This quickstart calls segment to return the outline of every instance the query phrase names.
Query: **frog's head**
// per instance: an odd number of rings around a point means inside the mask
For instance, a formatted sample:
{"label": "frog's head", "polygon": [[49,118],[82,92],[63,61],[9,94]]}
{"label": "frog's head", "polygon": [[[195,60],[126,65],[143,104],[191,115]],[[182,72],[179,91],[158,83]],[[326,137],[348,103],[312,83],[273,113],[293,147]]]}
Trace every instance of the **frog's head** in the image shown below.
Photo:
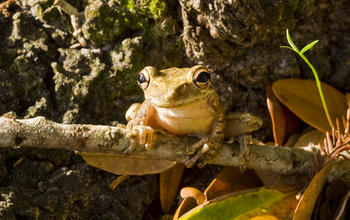
{"label": "frog's head", "polygon": [[191,68],[171,68],[160,71],[153,67],[149,66],[144,68],[138,75],[138,84],[144,91],[145,99],[149,101],[154,105],[158,107],[175,107],[192,103],[206,99],[215,92],[211,83],[210,72],[203,66],[198,65]]}

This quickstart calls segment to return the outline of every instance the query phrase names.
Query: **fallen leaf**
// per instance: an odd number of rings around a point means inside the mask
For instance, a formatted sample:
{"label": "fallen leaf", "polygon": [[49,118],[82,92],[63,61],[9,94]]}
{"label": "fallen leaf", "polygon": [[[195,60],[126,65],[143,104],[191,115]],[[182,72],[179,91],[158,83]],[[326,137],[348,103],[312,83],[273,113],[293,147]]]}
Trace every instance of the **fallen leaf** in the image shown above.
{"label": "fallen leaf", "polygon": [[332,219],[336,220],[343,219],[349,219],[349,211],[350,205],[348,201],[350,194],[350,182],[342,178],[334,178],[329,183],[325,184],[327,187],[323,187],[322,191],[318,197],[316,204],[315,210],[313,214],[314,219]]}
{"label": "fallen leaf", "polygon": [[278,99],[272,90],[271,84],[267,84],[266,86],[267,104],[271,119],[273,127],[273,132],[275,143],[275,145],[280,146],[284,146],[287,140],[291,135],[299,132],[299,121],[298,117],[282,104]]}
{"label": "fallen leaf", "polygon": [[293,219],[294,220],[307,220],[311,218],[317,199],[319,194],[322,189],[326,179],[334,163],[335,162],[330,162],[317,173],[312,180],[305,191],[300,200],[294,214]]}
{"label": "fallen leaf", "polygon": [[255,173],[254,170],[247,170],[242,173],[238,167],[226,167],[211,183],[205,191],[204,194],[206,197],[206,201],[208,201],[221,196],[237,191],[263,186],[263,184],[259,178]]}
{"label": "fallen leaf", "polygon": [[296,143],[298,140],[300,136],[300,134],[294,134],[290,136],[287,141],[284,145],[284,147],[286,147],[293,148]]}
{"label": "fallen leaf", "polygon": [[[278,99],[303,121],[323,132],[327,132],[331,133],[331,128],[328,122],[320,97],[315,80],[291,79],[282,79],[273,83],[272,88]],[[343,116],[346,117],[347,103],[345,96],[340,92],[331,86],[325,83],[321,83],[322,91],[323,89],[324,96],[333,124],[336,125],[336,117],[341,121]]]}
{"label": "fallen leaf", "polygon": [[337,211],[337,216],[333,219],[337,220],[341,220],[346,219],[346,215],[348,210],[346,210],[346,206],[348,205],[348,201],[350,196],[350,189],[344,196],[341,202],[341,204]]}
{"label": "fallen leaf", "polygon": [[279,184],[280,174],[278,174],[272,171],[268,170],[255,170],[256,175],[257,175],[262,182],[264,186],[271,187],[269,186],[274,186],[278,184]]}
{"label": "fallen leaf", "polygon": [[273,216],[256,216],[258,217],[254,217],[249,220],[277,220],[279,219]]}
{"label": "fallen leaf", "polygon": [[186,198],[190,197],[195,198],[198,205],[199,205],[205,202],[205,196],[202,192],[195,188],[191,187],[186,187],[181,190],[181,196],[182,198]]}
{"label": "fallen leaf", "polygon": [[170,168],[176,164],[176,162],[156,159],[135,157],[129,157],[114,155],[103,154],[99,153],[95,153],[77,152],[77,154],[81,155],[86,162],[90,165],[115,174],[120,175],[138,175],[157,174],[166,170]]}
{"label": "fallen leaf", "polygon": [[264,187],[236,192],[215,199],[207,202],[199,206],[188,212],[183,216],[180,219],[190,220],[195,219],[207,220],[208,219],[222,220],[233,219],[250,219],[264,216],[265,219],[285,219],[291,211],[293,211],[297,203],[296,197],[297,190],[288,186],[281,186],[273,189],[268,189]]}
{"label": "fallen leaf", "polygon": [[253,170],[248,170],[242,173],[238,167],[226,167],[211,183],[207,188],[204,193],[204,194],[198,190],[194,188],[190,187],[186,187],[181,190],[181,194],[184,199],[178,208],[175,214],[173,219],[176,220],[185,213],[189,211],[202,203],[227,194],[245,189],[254,188],[259,187],[263,185],[262,183]]}
{"label": "fallen leaf", "polygon": [[167,170],[160,173],[160,177],[159,181],[160,187],[160,199],[162,208],[164,212],[165,213],[169,213],[170,210],[176,197],[179,187],[180,182],[182,178],[183,173],[185,166],[182,164],[177,163],[176,165]]}
{"label": "fallen leaf", "polygon": [[299,137],[298,141],[296,142],[294,146],[295,148],[306,147],[310,145],[311,144],[315,146],[318,145],[323,149],[324,149],[324,139],[326,138],[326,134],[318,130],[313,130],[306,133]]}
{"label": "fallen leaf", "polygon": [[179,218],[180,217],[189,211],[197,206],[198,206],[197,200],[195,198],[191,197],[187,197],[183,199],[183,200],[176,211],[173,217],[173,220],[178,220]]}

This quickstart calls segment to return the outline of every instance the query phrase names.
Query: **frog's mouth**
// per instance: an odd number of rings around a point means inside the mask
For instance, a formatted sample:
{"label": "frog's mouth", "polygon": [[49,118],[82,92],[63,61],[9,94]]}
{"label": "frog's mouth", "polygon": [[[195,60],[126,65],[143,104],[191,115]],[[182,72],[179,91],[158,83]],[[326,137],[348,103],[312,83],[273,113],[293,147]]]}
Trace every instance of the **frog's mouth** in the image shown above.
{"label": "frog's mouth", "polygon": [[211,97],[206,97],[206,98],[189,103],[176,105],[171,105],[171,107],[162,105],[163,106],[154,105],[155,108],[158,114],[158,115],[162,115],[167,117],[182,118],[201,118],[206,117],[204,116],[208,114],[210,115],[213,113],[210,109],[211,104],[212,100]]}
{"label": "frog's mouth", "polygon": [[145,94],[145,98],[153,105],[158,107],[167,108],[171,108],[183,106],[191,105],[197,102],[201,102],[204,100],[209,100],[213,99],[216,93],[215,90],[197,91],[199,90],[190,92],[189,90],[187,93],[181,93],[159,94]]}
{"label": "frog's mouth", "polygon": [[170,100],[163,97],[159,99],[158,97],[156,98],[149,99],[150,102],[155,106],[161,108],[172,108],[187,107],[195,105],[201,103],[200,105],[203,105],[203,103],[209,103],[213,98],[213,94],[206,94],[202,96],[197,96],[196,98],[190,99],[186,98],[180,99],[170,99]]}

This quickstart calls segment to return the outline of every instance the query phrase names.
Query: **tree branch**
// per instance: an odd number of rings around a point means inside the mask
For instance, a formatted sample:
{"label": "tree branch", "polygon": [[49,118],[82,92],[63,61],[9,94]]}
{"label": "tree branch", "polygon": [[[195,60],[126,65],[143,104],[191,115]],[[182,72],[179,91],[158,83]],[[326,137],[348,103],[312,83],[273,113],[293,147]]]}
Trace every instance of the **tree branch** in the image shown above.
{"label": "tree branch", "polygon": [[[0,118],[0,147],[36,147],[61,149],[78,151],[119,155],[123,155],[124,150],[128,147],[129,141],[126,137],[126,129],[119,127],[94,125],[76,124],[61,124],[53,122],[42,117],[37,117],[30,119],[23,120],[4,118]],[[248,168],[263,170],[269,170],[280,174],[303,173],[308,173],[312,166],[314,159],[312,153],[300,148],[294,149],[283,147],[252,145]],[[183,163],[192,156],[186,154],[186,147],[199,140],[193,137],[170,135],[156,134],[154,142],[154,149],[148,150],[141,146],[137,146],[131,156],[154,158],[175,161],[179,163]],[[238,158],[239,148],[238,144],[224,144],[219,151],[208,163],[229,166],[239,166]]]}

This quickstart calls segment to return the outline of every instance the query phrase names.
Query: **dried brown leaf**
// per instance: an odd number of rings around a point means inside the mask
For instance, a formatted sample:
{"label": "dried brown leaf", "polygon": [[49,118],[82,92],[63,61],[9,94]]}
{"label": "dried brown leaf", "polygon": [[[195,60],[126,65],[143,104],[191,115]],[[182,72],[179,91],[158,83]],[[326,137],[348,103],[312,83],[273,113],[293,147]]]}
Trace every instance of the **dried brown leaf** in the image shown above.
{"label": "dried brown leaf", "polygon": [[[301,119],[310,125],[322,131],[331,133],[332,131],[327,119],[316,84],[315,80],[291,79],[283,79],[273,83],[272,88],[279,100]],[[342,116],[346,116],[347,108],[347,102],[345,96],[340,92],[331,86],[325,83],[321,83],[321,85],[325,99],[333,124],[336,125],[336,117],[341,121]]]}
{"label": "dried brown leaf", "polygon": [[177,163],[176,165],[165,171],[161,173],[160,174],[159,185],[160,183],[160,199],[162,208],[165,213],[169,213],[170,210],[176,197],[179,187],[180,182],[182,178],[183,173],[185,166],[182,164]]}
{"label": "dried brown leaf", "polygon": [[275,141],[275,145],[280,146],[284,146],[287,140],[291,135],[299,132],[299,119],[287,108],[280,102],[272,90],[272,87],[269,83],[266,87],[267,103],[272,123],[273,127],[273,133]]}
{"label": "dried brown leaf", "polygon": [[170,168],[176,164],[175,162],[171,161],[161,160],[148,158],[128,157],[115,155],[111,155],[98,153],[94,153],[78,152],[78,154],[82,156],[85,161],[90,165],[101,169],[118,175],[139,175],[156,174],[164,171]]}

